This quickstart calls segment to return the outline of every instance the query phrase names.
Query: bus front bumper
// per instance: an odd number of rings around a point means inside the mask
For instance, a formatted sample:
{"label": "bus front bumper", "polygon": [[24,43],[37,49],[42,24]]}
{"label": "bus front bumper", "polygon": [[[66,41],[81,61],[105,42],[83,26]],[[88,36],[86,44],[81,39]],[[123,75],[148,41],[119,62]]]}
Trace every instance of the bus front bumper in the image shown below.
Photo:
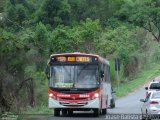
{"label": "bus front bumper", "polygon": [[88,109],[100,108],[100,102],[99,98],[96,98],[92,100],[88,101],[74,102],[76,103],[71,102],[73,103],[65,101],[58,101],[54,99],[50,98],[49,99],[49,108],[90,108]]}

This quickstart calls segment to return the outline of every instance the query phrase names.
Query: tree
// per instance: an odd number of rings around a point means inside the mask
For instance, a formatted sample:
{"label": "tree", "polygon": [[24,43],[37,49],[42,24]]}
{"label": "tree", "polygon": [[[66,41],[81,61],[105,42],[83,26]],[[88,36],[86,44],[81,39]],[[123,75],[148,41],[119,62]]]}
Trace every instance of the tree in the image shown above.
{"label": "tree", "polygon": [[46,56],[45,54],[49,55],[47,54],[49,51],[49,47],[48,32],[46,26],[40,22],[40,23],[37,24],[35,32],[34,40],[34,44],[38,49],[41,55]]}
{"label": "tree", "polygon": [[100,24],[104,27],[105,26],[107,21],[113,14],[116,10],[118,10],[122,0],[69,0],[69,4],[71,5],[71,15],[72,19],[76,21],[76,22],[80,22],[82,20],[86,20],[84,19],[91,18],[93,20],[99,19],[100,20]]}
{"label": "tree", "polygon": [[27,24],[25,23],[29,23],[27,22],[32,20],[29,19],[31,19],[35,8],[33,2],[24,0],[6,0],[5,10],[4,10],[6,22],[5,22],[8,27],[21,28],[22,28]]}
{"label": "tree", "polygon": [[95,20],[95,21],[88,18],[84,21],[81,21],[81,23],[72,27],[66,26],[61,26],[63,25],[56,27],[50,35],[51,36],[50,41],[51,46],[49,47],[55,52],[72,52],[77,51],[90,53],[95,51],[94,42],[94,40],[98,34],[100,32],[101,28],[99,24],[99,20]]}
{"label": "tree", "polygon": [[0,0],[0,12],[1,14],[4,10],[5,0]]}
{"label": "tree", "polygon": [[142,27],[146,30],[152,33],[152,34],[156,40],[156,41],[160,42],[160,7],[157,1],[156,3],[155,0],[147,0],[143,1],[141,0],[137,0],[133,1],[131,0],[126,2],[125,3],[122,7],[120,11],[119,11],[117,15],[121,20],[130,22],[138,26]]}
{"label": "tree", "polygon": [[39,10],[37,11],[35,21],[38,22],[42,22],[44,24],[49,24],[53,27],[55,27],[60,24],[64,24],[65,25],[69,24],[70,14],[70,5],[69,5],[67,0],[44,0]]}

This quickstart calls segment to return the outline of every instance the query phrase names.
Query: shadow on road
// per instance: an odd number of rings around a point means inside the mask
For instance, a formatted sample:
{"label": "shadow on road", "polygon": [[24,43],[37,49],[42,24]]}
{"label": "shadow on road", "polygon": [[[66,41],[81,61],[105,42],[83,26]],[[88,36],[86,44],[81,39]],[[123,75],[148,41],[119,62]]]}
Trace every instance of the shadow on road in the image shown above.
{"label": "shadow on road", "polygon": [[104,118],[103,119],[107,116],[103,115],[98,116],[100,117],[95,117],[92,112],[74,112],[72,116],[66,115],[62,115],[58,117],[53,116],[47,119],[50,120],[58,120],[56,119],[61,120],[66,120],[75,119],[73,120],[77,119],[77,120],[81,119],[85,120],[83,119],[92,120],[90,119],[99,120],[100,118]]}

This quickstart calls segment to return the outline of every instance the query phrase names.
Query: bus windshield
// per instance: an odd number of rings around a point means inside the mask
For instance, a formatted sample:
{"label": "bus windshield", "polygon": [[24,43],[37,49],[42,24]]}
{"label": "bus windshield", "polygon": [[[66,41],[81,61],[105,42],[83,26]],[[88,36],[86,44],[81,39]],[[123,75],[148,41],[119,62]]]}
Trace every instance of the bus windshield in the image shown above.
{"label": "bus windshield", "polygon": [[51,71],[50,73],[51,75],[49,83],[49,86],[55,88],[93,88],[97,87],[99,83],[98,80],[98,65],[85,64],[83,65],[73,65],[55,66],[51,66]]}

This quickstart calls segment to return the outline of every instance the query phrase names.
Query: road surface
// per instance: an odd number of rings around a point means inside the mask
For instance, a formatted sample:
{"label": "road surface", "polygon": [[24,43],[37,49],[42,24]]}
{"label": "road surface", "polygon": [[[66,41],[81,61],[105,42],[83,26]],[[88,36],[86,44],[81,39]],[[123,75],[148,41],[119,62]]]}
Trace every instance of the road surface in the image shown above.
{"label": "road surface", "polygon": [[132,93],[127,96],[120,99],[116,101],[116,108],[109,111],[109,112],[114,114],[119,113],[135,114],[140,114],[141,112],[140,107],[141,109],[142,103],[141,104],[140,99],[144,99],[145,97],[145,90],[143,86],[142,88],[141,88],[135,92]]}
{"label": "road surface", "polygon": [[97,120],[105,120],[105,119],[109,120],[109,118],[112,119],[114,119],[109,117],[112,117],[112,114],[119,114],[117,115],[124,114],[139,114],[141,113],[140,109],[142,105],[142,102],[141,104],[140,99],[145,98],[145,92],[144,85],[143,87],[139,89],[134,92],[129,94],[129,95],[119,99],[116,102],[116,108],[112,109],[108,109],[108,113],[107,117],[106,115],[100,115],[100,117],[93,117],[92,113],[90,112],[77,112],[73,114],[75,115],[71,116],[64,116],[56,117],[52,116],[47,118],[47,120],[94,120],[92,119]]}

